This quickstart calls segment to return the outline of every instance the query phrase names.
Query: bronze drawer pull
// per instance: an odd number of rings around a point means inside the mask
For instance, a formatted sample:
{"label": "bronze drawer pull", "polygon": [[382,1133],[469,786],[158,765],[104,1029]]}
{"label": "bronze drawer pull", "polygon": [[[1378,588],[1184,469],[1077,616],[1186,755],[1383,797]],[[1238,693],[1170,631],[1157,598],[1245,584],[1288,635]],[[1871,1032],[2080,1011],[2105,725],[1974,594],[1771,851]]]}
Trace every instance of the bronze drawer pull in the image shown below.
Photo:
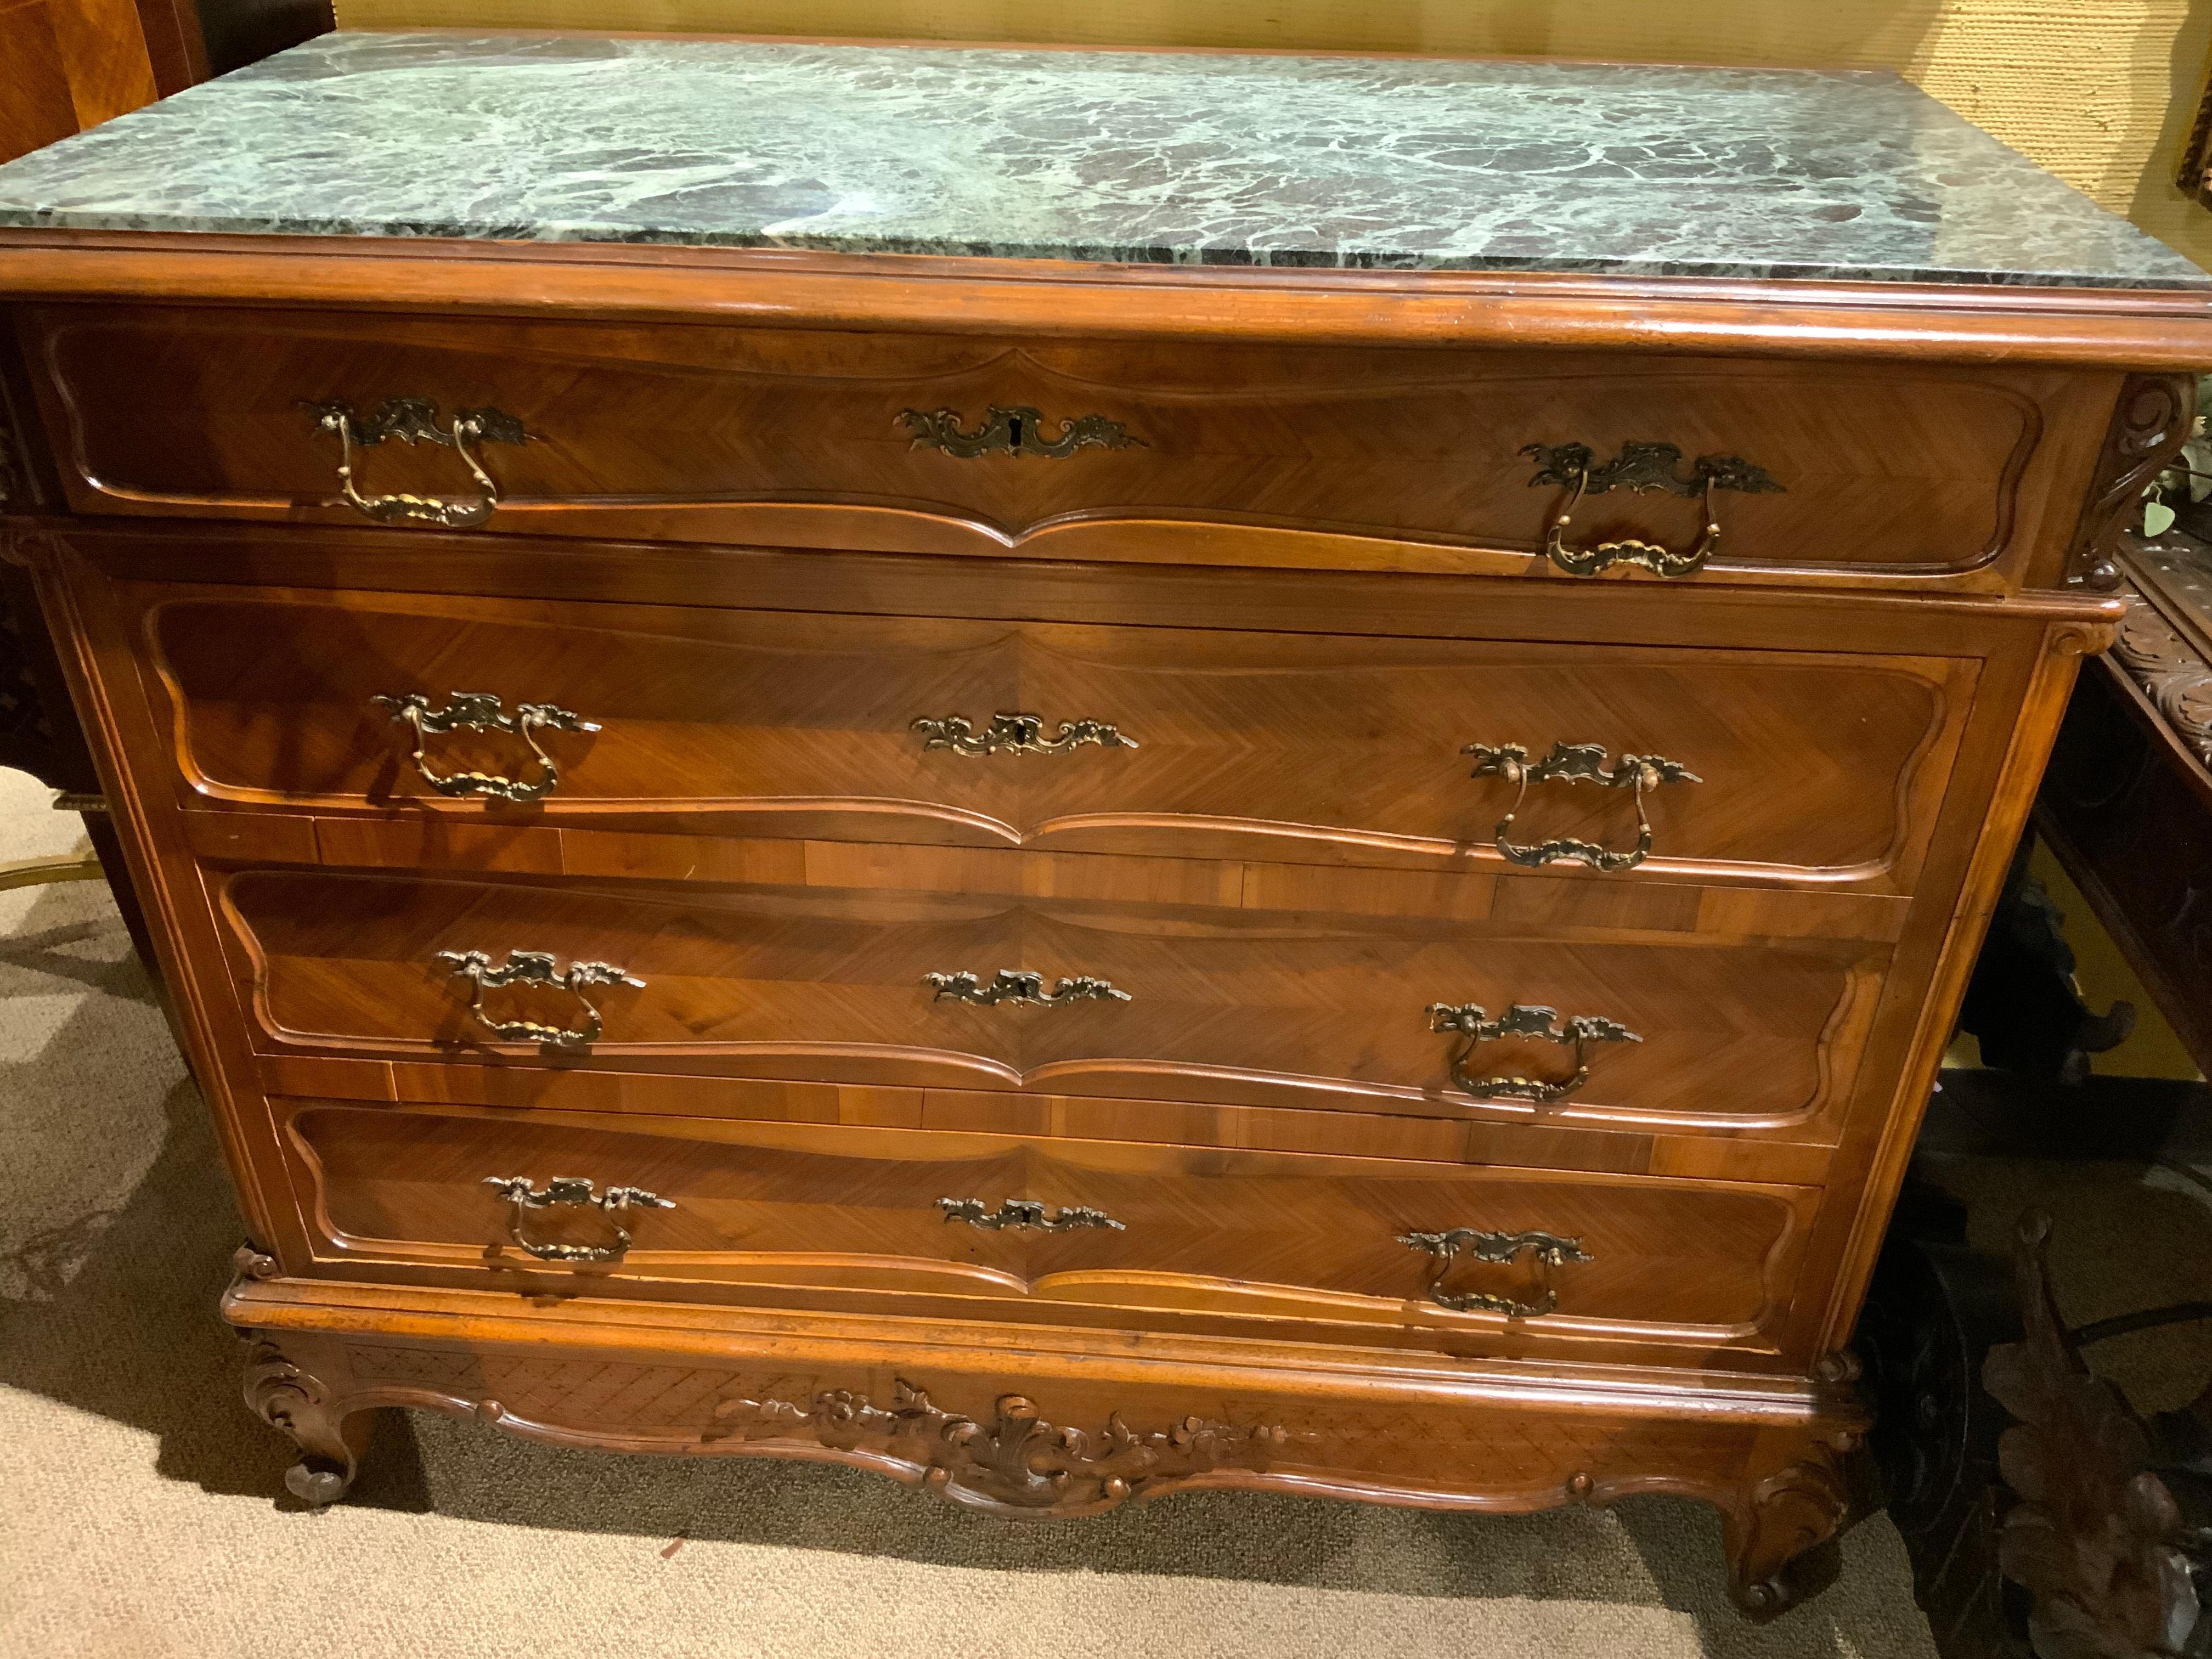
{"label": "bronze drawer pull", "polygon": [[[372,416],[362,417],[343,401],[308,402],[304,406],[314,418],[317,429],[337,435],[342,447],[338,476],[343,499],[376,522],[416,521],[447,528],[472,526],[483,521],[500,502],[499,488],[470,448],[471,442],[522,444],[532,439],[519,420],[494,408],[458,410],[450,430],[438,426],[436,402],[422,398],[387,398]],[[483,495],[477,501],[463,501],[399,494],[366,497],[358,491],[355,477],[354,448],[376,447],[389,439],[409,444],[422,441],[453,448],[461,458]]]}
{"label": "bronze drawer pull", "polygon": [[1086,1000],[1131,1001],[1131,994],[1114,988],[1109,981],[1085,976],[1059,978],[1049,994],[1043,990],[1043,975],[1026,970],[1001,970],[986,985],[971,972],[925,974],[922,981],[934,991],[933,1001],[953,1000],[980,1006],[1012,1005],[1056,1007]]}
{"label": "bronze drawer pull", "polygon": [[[1555,1008],[1512,1004],[1499,1018],[1491,1021],[1481,1006],[1436,1003],[1425,1009],[1432,1031],[1462,1033],[1465,1038],[1450,1060],[1450,1079],[1458,1088],[1476,1097],[1550,1102],[1567,1098],[1589,1079],[1586,1045],[1592,1042],[1641,1042],[1643,1038],[1616,1022],[1599,1016],[1572,1016],[1561,1022]],[[1576,1066],[1573,1075],[1563,1082],[1549,1083],[1517,1076],[1469,1077],[1464,1064],[1478,1043],[1503,1037],[1536,1038],[1571,1047]]]}
{"label": "bronze drawer pull", "polygon": [[1045,416],[1035,406],[990,406],[975,430],[963,431],[958,412],[944,407],[931,412],[908,408],[898,418],[913,435],[913,447],[933,447],[959,459],[975,459],[995,453],[1021,458],[1065,459],[1087,445],[1113,449],[1146,446],[1143,440],[1130,435],[1121,423],[1097,413],[1060,420],[1058,435],[1047,438]]}
{"label": "bronze drawer pull", "polygon": [[[1750,493],[1780,492],[1784,488],[1762,469],[1736,456],[1701,455],[1685,477],[1677,470],[1683,458],[1680,447],[1670,443],[1632,440],[1613,460],[1596,465],[1595,453],[1587,444],[1528,445],[1520,453],[1539,462],[1530,485],[1559,484],[1570,493],[1547,526],[1545,554],[1557,568],[1574,576],[1596,574],[1617,562],[1639,565],[1663,577],[1686,577],[1702,568],[1717,550],[1722,533],[1714,498],[1717,489],[1729,489]],[[1586,495],[1603,494],[1617,487],[1641,494],[1662,489],[1686,498],[1703,498],[1703,527],[1698,540],[1688,552],[1676,553],[1657,544],[1631,538],[1583,548],[1570,547],[1565,540],[1575,511]]]}
{"label": "bronze drawer pull", "polygon": [[[1644,800],[1646,789],[1664,783],[1703,781],[1681,763],[1657,756],[1624,755],[1612,769],[1606,769],[1607,749],[1601,744],[1555,743],[1545,758],[1531,764],[1524,746],[1468,744],[1461,752],[1477,757],[1470,777],[1497,775],[1516,786],[1516,795],[1494,831],[1494,843],[1500,854],[1515,864],[1534,868],[1558,860],[1572,860],[1607,872],[1627,869],[1642,863],[1652,849],[1653,834]],[[1575,838],[1559,838],[1523,848],[1508,839],[1530,784],[1554,781],[1573,783],[1588,780],[1601,786],[1633,789],[1638,834],[1634,848],[1620,852]]]}
{"label": "bronze drawer pull", "polygon": [[[1551,1281],[1550,1268],[1564,1264],[1589,1261],[1593,1259],[1580,1240],[1536,1231],[1506,1233],[1455,1229],[1442,1232],[1413,1231],[1400,1237],[1399,1242],[1433,1257],[1437,1269],[1426,1291],[1428,1299],[1449,1310],[1492,1312],[1511,1318],[1534,1317],[1554,1311],[1559,1299]],[[1441,1289],[1444,1270],[1452,1259],[1462,1252],[1480,1262],[1509,1263],[1525,1252],[1537,1262],[1540,1295],[1532,1303],[1477,1292],[1447,1293]]]}
{"label": "bronze drawer pull", "polygon": [[[558,767],[535,735],[542,728],[597,733],[600,726],[552,704],[520,704],[513,715],[504,713],[499,696],[480,693],[450,692],[446,708],[432,710],[426,695],[410,691],[398,696],[375,696],[371,702],[391,713],[393,722],[409,725],[415,738],[411,759],[419,775],[436,793],[449,796],[483,795],[525,804],[551,794],[559,784]],[[532,783],[474,771],[444,775],[432,770],[425,754],[427,737],[459,729],[479,732],[495,731],[520,735],[529,746],[541,773]]]}
{"label": "bronze drawer pull", "polygon": [[1042,1201],[1025,1199],[1006,1200],[994,1211],[988,1209],[983,1200],[943,1198],[935,1201],[947,1224],[957,1220],[983,1230],[1065,1231],[1088,1229],[1125,1231],[1125,1224],[1093,1208],[1081,1206],[1062,1206],[1056,1213],[1048,1215],[1048,1206]]}
{"label": "bronze drawer pull", "polygon": [[1057,734],[1047,738],[1042,717],[1025,713],[994,714],[988,726],[979,733],[966,718],[955,714],[940,719],[916,718],[910,729],[925,735],[924,751],[944,749],[970,757],[988,756],[1003,750],[1017,754],[1059,754],[1091,743],[1105,748],[1137,749],[1138,742],[1121,734],[1114,724],[1089,720],[1061,722]]}
{"label": "bronze drawer pull", "polygon": [[614,1224],[615,1242],[604,1247],[537,1243],[525,1236],[524,1227],[526,1211],[556,1206],[594,1207],[610,1218],[628,1208],[673,1209],[674,1203],[641,1188],[616,1186],[595,1196],[592,1180],[574,1177],[553,1177],[543,1191],[535,1190],[528,1176],[487,1177],[484,1183],[498,1190],[511,1204],[508,1229],[513,1242],[532,1256],[544,1260],[562,1261],[611,1262],[621,1260],[633,1242],[629,1231],[618,1223]]}
{"label": "bronze drawer pull", "polygon": [[[603,1029],[599,1010],[583,993],[586,987],[619,984],[641,989],[646,982],[627,974],[623,969],[601,962],[575,962],[564,973],[557,971],[552,953],[510,950],[507,962],[494,968],[487,953],[477,951],[461,952],[441,951],[435,956],[454,974],[471,980],[474,988],[471,1012],[499,1040],[532,1042],[561,1048],[584,1048],[598,1040]],[[569,991],[583,1006],[586,1018],[577,1029],[557,1028],[527,1020],[501,1021],[492,1018],[484,1010],[485,990],[519,984],[535,985]]]}

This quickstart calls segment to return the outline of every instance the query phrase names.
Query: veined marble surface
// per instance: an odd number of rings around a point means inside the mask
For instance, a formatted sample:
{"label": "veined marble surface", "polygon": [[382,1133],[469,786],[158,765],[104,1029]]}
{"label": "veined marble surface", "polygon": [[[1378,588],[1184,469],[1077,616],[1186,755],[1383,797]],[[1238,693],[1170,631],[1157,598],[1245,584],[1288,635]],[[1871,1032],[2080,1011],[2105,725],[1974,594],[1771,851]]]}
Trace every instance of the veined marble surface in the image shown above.
{"label": "veined marble surface", "polygon": [[1590,271],[2136,288],[2212,288],[2209,275],[1887,72],[1684,69],[1521,63],[336,33],[0,167],[0,226],[672,243],[1158,263]]}

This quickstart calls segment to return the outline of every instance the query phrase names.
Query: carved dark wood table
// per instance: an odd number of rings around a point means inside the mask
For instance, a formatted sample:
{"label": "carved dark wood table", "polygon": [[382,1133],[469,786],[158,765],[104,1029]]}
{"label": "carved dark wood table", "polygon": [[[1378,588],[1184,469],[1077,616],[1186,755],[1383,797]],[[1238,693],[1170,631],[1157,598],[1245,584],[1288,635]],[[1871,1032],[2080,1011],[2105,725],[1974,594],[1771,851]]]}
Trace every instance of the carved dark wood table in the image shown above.
{"label": "carved dark wood table", "polygon": [[2212,1072],[2212,544],[2178,532],[2155,542],[2125,540],[2117,562],[2119,588],[2130,607],[2113,651],[2085,671],[2070,704],[2036,809],[2035,821],[2201,1068]]}

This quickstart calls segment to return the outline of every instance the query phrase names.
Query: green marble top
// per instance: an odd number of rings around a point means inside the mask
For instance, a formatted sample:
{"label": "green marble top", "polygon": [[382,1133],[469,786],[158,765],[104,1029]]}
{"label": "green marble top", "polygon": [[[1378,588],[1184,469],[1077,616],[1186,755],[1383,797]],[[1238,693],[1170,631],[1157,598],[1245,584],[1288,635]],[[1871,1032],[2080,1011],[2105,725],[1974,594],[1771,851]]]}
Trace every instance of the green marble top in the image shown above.
{"label": "green marble top", "polygon": [[744,44],[714,40],[334,33],[0,167],[0,226],[690,244],[1123,262],[1527,270],[2117,288],[2212,288],[2212,277],[1888,72],[1660,68],[1522,62]]}

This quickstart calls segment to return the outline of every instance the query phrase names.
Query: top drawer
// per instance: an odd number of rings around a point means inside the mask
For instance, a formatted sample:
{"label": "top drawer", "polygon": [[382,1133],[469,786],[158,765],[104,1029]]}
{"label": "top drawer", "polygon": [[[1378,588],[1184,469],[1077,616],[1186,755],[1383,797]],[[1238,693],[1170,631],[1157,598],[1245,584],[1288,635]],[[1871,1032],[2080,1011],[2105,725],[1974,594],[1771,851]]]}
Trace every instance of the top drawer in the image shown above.
{"label": "top drawer", "polygon": [[[461,525],[521,532],[981,554],[1023,543],[1063,557],[1455,570],[1682,567],[1709,552],[1704,579],[1872,574],[1997,587],[2054,564],[2085,489],[2117,386],[2054,369],[1822,364],[1526,352],[1042,340],[781,330],[53,306],[21,313],[72,503],[79,511]],[[1709,480],[1718,543],[1700,550]]]}

